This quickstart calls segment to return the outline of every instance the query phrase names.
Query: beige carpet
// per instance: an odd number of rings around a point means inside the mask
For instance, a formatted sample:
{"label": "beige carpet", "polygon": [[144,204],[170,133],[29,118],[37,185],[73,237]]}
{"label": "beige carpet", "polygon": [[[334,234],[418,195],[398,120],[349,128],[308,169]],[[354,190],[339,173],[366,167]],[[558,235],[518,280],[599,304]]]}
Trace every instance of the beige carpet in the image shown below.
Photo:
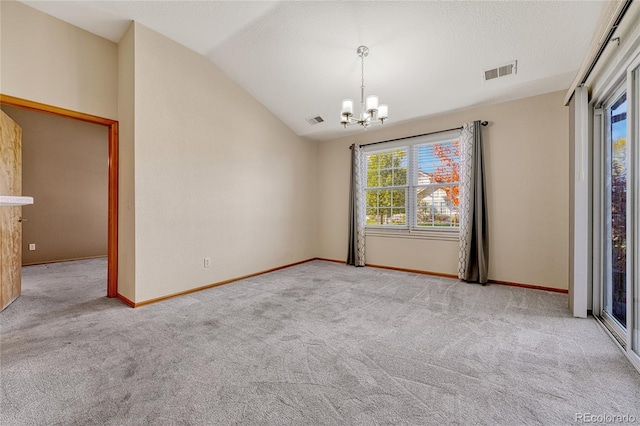
{"label": "beige carpet", "polygon": [[23,296],[0,315],[1,362],[1,425],[159,424],[164,425],[213,424],[279,424],[552,425],[575,425],[576,414],[633,415],[640,424],[640,376],[593,319],[574,319],[568,314],[567,295],[495,285],[483,287],[442,278],[316,261],[136,309],[126,307],[118,301],[105,298],[105,259],[25,267]]}

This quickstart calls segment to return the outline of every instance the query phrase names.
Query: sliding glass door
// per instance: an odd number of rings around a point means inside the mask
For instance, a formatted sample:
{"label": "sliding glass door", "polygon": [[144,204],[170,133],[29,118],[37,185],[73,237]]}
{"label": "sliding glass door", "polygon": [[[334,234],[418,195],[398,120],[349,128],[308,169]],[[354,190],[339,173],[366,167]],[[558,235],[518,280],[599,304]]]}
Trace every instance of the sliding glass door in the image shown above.
{"label": "sliding glass door", "polygon": [[618,88],[611,89],[601,102],[594,102],[593,131],[594,162],[593,167],[594,186],[593,213],[593,313],[618,341],[633,364],[640,370],[640,71],[640,54],[620,74]]}
{"label": "sliding glass door", "polygon": [[602,310],[601,314],[605,323],[622,343],[626,340],[627,320],[627,287],[628,283],[627,266],[628,261],[627,250],[629,243],[627,232],[629,228],[627,211],[628,177],[629,168],[627,127],[627,97],[626,86],[623,86],[614,96],[605,107],[604,163],[603,168],[604,175],[603,232],[602,238],[603,246],[603,255]]}
{"label": "sliding glass door", "polygon": [[[586,241],[586,245],[581,247],[582,251],[574,250],[575,272],[572,303],[582,309],[585,301],[581,293],[590,284],[592,291],[586,301],[586,306],[611,337],[618,342],[623,352],[635,367],[640,372],[640,40],[635,33],[630,37],[620,37],[617,45],[608,45],[611,55],[605,58],[598,72],[586,80],[585,85],[574,93],[574,128],[576,132],[574,156],[576,188],[580,188],[581,204],[574,203],[573,217],[578,226],[591,221],[591,232],[574,241]],[[585,165],[589,166],[588,175],[590,181],[583,180]],[[590,271],[584,271],[580,266],[590,263]],[[585,192],[590,192],[590,199],[584,202]],[[591,208],[578,211],[577,208],[586,205]],[[585,121],[587,102],[590,113]],[[584,315],[583,310],[573,312]],[[585,253],[592,256],[585,260]]]}

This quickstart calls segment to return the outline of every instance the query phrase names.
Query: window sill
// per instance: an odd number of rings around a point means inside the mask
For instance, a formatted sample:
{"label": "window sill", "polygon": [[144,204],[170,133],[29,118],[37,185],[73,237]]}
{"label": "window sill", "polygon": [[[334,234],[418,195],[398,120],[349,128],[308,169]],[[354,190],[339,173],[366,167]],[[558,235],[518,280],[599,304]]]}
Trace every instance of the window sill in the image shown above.
{"label": "window sill", "polygon": [[459,229],[420,230],[396,229],[370,228],[365,229],[365,236],[375,237],[398,238],[421,239],[451,241],[459,241]]}

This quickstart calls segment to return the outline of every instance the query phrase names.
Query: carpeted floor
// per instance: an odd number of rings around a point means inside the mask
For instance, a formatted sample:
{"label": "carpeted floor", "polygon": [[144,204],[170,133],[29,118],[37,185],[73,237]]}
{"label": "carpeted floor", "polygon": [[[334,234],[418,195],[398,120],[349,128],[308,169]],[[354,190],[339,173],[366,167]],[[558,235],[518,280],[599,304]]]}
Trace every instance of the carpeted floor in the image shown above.
{"label": "carpeted floor", "polygon": [[106,260],[97,259],[24,268],[23,295],[0,315],[1,375],[0,423],[4,425],[158,424],[163,425],[288,424],[545,425],[575,425],[576,413],[633,415],[640,424],[640,375],[592,319],[572,319],[567,310],[567,295],[496,285],[482,287],[450,279],[315,261],[133,310],[106,296]]}

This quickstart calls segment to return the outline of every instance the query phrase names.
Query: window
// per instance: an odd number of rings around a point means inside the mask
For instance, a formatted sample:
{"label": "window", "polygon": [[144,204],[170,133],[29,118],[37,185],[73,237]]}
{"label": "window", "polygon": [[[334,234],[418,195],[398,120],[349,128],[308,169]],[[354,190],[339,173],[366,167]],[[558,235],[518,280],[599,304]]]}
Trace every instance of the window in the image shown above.
{"label": "window", "polygon": [[413,148],[416,166],[415,170],[416,218],[416,227],[459,227],[459,141],[458,140],[418,145]]}
{"label": "window", "polygon": [[428,138],[424,137],[416,138],[413,143],[381,149],[377,146],[365,153],[366,167],[366,223],[368,228],[380,228],[418,230],[429,230],[442,229],[457,230],[459,226],[459,178],[460,156],[459,131]]}
{"label": "window", "polygon": [[406,147],[373,153],[366,155],[367,173],[366,191],[367,225],[407,225],[407,185],[408,159]]}

